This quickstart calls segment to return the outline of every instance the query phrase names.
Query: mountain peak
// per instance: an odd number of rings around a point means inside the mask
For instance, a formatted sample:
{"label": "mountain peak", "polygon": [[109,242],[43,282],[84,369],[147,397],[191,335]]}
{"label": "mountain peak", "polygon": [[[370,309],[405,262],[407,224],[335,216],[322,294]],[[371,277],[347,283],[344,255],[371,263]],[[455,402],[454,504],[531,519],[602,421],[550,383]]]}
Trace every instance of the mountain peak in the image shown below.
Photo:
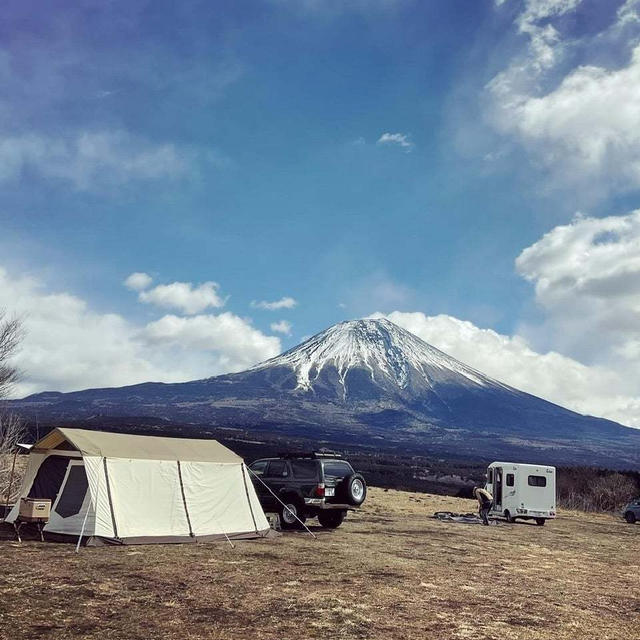
{"label": "mountain peak", "polygon": [[312,390],[316,381],[328,370],[336,371],[338,383],[342,388],[344,398],[347,394],[347,376],[355,370],[364,370],[373,384],[404,389],[411,386],[432,387],[434,383],[453,378],[462,379],[464,383],[484,386],[496,383],[480,373],[438,350],[411,333],[385,318],[365,318],[338,323],[312,337],[300,345],[280,355],[254,367],[253,371],[279,367],[286,367],[294,371],[297,381],[296,389],[306,391]]}

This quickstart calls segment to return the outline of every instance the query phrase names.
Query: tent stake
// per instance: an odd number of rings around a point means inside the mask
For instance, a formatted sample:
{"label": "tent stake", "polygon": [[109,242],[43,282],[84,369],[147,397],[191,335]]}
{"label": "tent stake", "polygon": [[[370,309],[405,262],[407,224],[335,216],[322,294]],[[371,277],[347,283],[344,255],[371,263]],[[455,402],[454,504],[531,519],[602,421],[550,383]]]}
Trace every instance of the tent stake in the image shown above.
{"label": "tent stake", "polygon": [[297,515],[292,513],[282,501],[278,497],[259,476],[248,467],[246,467],[249,472],[261,482],[283,507],[289,511],[298,521],[315,540],[317,537],[305,524]]}

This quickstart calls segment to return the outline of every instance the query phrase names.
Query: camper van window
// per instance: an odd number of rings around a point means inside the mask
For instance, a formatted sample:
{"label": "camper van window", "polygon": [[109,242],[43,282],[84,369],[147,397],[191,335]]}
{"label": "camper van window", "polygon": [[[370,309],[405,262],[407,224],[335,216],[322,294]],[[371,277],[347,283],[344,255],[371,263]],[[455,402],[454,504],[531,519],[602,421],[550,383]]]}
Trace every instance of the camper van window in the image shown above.
{"label": "camper van window", "polygon": [[514,485],[514,474],[512,473],[508,473],[506,476],[506,485],[510,487],[513,487]]}
{"label": "camper van window", "polygon": [[546,477],[542,476],[534,475],[528,475],[528,485],[538,487],[546,487]]}
{"label": "camper van window", "polygon": [[487,472],[487,483],[489,484],[493,484],[493,469],[491,468],[489,468]]}

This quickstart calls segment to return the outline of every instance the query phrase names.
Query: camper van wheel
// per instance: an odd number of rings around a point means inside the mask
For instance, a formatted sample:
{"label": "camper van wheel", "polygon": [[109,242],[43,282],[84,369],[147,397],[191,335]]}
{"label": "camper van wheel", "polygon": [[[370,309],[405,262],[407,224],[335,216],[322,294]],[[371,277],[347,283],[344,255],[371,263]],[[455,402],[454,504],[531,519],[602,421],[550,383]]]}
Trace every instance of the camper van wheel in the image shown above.
{"label": "camper van wheel", "polygon": [[627,511],[624,516],[627,523],[632,524],[636,523],[636,517],[634,513],[630,511]]}
{"label": "camper van wheel", "polygon": [[536,518],[535,520],[537,525],[540,526],[544,526],[546,520],[544,519],[546,518]]}
{"label": "camper van wheel", "polygon": [[283,528],[291,529],[300,528],[301,526],[300,521],[304,522],[306,518],[295,501],[284,499],[280,511],[280,517]]}
{"label": "camper van wheel", "polygon": [[505,518],[507,522],[511,523],[515,523],[515,519],[511,514],[509,510],[505,510],[504,515]]}

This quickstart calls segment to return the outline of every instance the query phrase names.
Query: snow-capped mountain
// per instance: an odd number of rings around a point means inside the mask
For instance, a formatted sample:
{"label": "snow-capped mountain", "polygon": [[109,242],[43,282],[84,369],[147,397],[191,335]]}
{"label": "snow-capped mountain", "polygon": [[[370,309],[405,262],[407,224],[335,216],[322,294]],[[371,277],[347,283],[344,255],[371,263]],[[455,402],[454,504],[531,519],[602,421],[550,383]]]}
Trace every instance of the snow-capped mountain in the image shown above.
{"label": "snow-capped mountain", "polygon": [[184,383],[169,384],[148,383],[119,388],[87,390],[69,393],[45,392],[11,403],[26,415],[56,422],[99,416],[157,417],[176,422],[261,430],[282,435],[296,435],[334,443],[357,443],[382,449],[407,449],[451,454],[573,463],[595,463],[640,467],[640,432],[607,420],[583,416],[489,378],[435,348],[386,319],[363,319],[336,324],[283,354],[243,372]]}
{"label": "snow-capped mountain", "polygon": [[348,378],[354,371],[364,371],[373,385],[400,391],[424,387],[432,388],[439,382],[462,377],[461,382],[483,386],[497,384],[485,376],[442,352],[386,319],[365,319],[340,323],[331,327],[281,355],[253,367],[252,372],[281,367],[291,369],[296,377],[296,390],[311,391],[327,372],[335,373],[344,399],[349,395]]}

